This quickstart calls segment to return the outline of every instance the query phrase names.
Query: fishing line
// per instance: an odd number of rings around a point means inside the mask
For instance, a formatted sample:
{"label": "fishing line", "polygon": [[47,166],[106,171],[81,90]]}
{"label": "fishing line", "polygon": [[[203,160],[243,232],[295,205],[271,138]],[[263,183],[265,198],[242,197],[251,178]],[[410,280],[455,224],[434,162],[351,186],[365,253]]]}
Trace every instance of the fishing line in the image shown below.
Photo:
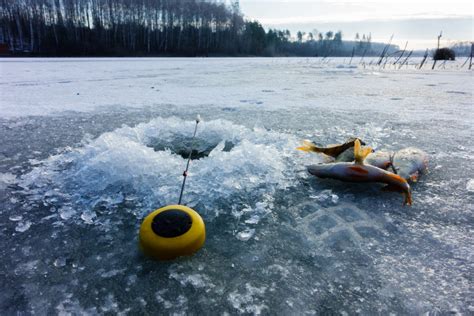
{"label": "fishing line", "polygon": [[187,162],[185,171],[183,173],[183,180],[179,197],[178,205],[181,205],[182,198],[186,181],[188,175],[188,171],[192,155],[194,148],[195,136],[197,131],[198,125],[201,120],[201,119],[200,115],[197,115],[196,119],[196,123],[193,136],[191,142],[191,146],[190,151]]}

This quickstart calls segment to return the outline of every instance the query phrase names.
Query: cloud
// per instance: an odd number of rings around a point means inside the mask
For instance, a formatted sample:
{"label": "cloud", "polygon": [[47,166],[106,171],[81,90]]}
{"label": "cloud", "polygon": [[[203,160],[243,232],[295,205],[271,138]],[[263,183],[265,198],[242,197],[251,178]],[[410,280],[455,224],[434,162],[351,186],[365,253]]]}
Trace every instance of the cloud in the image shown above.
{"label": "cloud", "polygon": [[325,15],[307,16],[293,16],[282,18],[277,17],[273,18],[261,18],[257,20],[263,24],[276,25],[302,24],[303,23],[335,23],[339,22],[343,23],[352,22],[379,22],[396,21],[419,20],[431,20],[436,19],[440,20],[451,19],[455,20],[458,19],[472,19],[472,17],[468,15],[425,13],[415,13],[417,14],[399,15],[398,16],[390,15],[385,16],[361,15],[355,16],[350,14],[344,15],[341,14],[332,16]]}
{"label": "cloud", "polygon": [[393,34],[395,35],[394,42],[404,45],[405,41],[409,40],[409,46],[415,45],[419,47],[434,47],[439,30],[443,30],[443,40],[447,41],[466,40],[472,40],[474,32],[473,4],[469,1],[451,0],[447,1],[433,0],[426,1],[414,0],[370,0],[366,1],[356,0],[286,0],[240,0],[242,12],[249,18],[258,20],[267,28],[289,29],[294,35],[297,30],[308,32],[318,29],[319,31],[342,30],[345,39],[353,39],[356,32],[363,34],[371,33],[374,40],[387,40]]}
{"label": "cloud", "polygon": [[381,20],[429,19],[434,18],[473,18],[473,5],[471,1],[457,0],[444,1],[436,0],[427,1],[413,0],[371,0],[367,1],[353,0],[295,0],[291,1],[275,0],[241,0],[241,8],[245,15],[252,19],[256,19],[265,24],[277,24],[281,25],[291,23],[314,22],[339,22]]}

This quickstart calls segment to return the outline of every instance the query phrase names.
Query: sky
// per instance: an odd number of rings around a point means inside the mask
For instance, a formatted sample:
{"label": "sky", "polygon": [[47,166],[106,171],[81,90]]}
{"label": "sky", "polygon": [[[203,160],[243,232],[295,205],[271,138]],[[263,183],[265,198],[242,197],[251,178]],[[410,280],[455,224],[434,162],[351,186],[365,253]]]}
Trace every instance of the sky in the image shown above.
{"label": "sky", "polygon": [[342,30],[344,40],[353,40],[356,33],[363,34],[371,33],[373,41],[387,42],[393,33],[393,43],[403,47],[408,40],[408,49],[422,49],[436,47],[438,34],[442,31],[441,45],[445,46],[457,41],[474,41],[474,1],[458,0],[433,1],[401,0],[371,0],[367,1],[355,0],[240,0],[240,8],[246,18],[258,20],[266,28],[289,29],[294,36],[298,30],[312,33],[315,29],[319,32],[335,31]]}

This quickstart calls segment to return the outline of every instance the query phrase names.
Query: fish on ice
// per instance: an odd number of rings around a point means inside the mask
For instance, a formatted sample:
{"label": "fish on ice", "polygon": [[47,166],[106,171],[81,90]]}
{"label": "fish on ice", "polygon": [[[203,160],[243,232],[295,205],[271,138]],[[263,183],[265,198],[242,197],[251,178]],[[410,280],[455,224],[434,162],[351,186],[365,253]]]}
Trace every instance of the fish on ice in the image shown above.
{"label": "fish on ice", "polygon": [[364,164],[364,160],[373,150],[369,147],[362,147],[359,139],[354,139],[354,162],[342,162],[318,164],[308,166],[307,169],[309,173],[320,178],[329,178],[349,182],[367,183],[372,182],[382,183],[386,184],[383,190],[398,192],[404,195],[404,205],[411,205],[412,201],[411,188],[406,179],[398,175],[375,166]]}

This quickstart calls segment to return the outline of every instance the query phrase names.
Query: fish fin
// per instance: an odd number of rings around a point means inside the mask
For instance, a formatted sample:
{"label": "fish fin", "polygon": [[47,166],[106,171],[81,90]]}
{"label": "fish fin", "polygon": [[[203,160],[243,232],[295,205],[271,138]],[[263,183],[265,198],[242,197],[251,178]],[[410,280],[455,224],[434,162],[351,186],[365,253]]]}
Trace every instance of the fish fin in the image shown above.
{"label": "fish fin", "polygon": [[310,141],[308,140],[303,140],[303,146],[298,147],[295,149],[307,152],[320,152],[319,148]]}
{"label": "fish fin", "polygon": [[359,138],[355,138],[358,139],[360,141],[361,145],[365,146],[366,144],[364,141]]}
{"label": "fish fin", "polygon": [[356,142],[354,141],[358,139],[360,142],[360,144],[365,146],[367,144],[364,141],[357,137],[351,137],[347,139],[346,142],[347,143]]}
{"label": "fish fin", "polygon": [[356,164],[363,164],[364,159],[372,152],[372,148],[370,147],[366,147],[362,148],[361,144],[359,139],[356,139],[354,143],[354,155]]}
{"label": "fish fin", "polygon": [[295,149],[297,150],[308,152],[311,151],[308,147],[302,146],[298,147]]}
{"label": "fish fin", "polygon": [[417,183],[415,182],[417,182],[419,177],[419,173],[417,172],[413,173],[415,174],[410,175],[410,179],[409,177],[410,181]]}

